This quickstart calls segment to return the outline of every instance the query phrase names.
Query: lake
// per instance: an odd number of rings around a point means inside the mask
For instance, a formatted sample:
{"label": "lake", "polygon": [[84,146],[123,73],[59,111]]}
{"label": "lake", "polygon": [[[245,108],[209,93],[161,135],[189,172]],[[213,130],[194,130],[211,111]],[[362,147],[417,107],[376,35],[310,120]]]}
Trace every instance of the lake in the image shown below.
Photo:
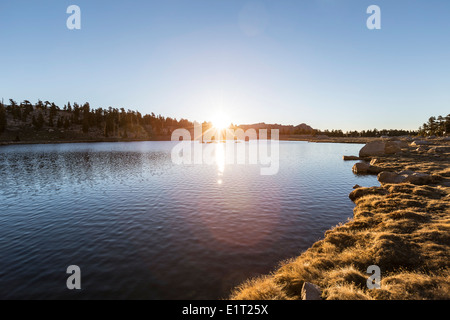
{"label": "lake", "polygon": [[[280,261],[297,256],[322,237],[326,230],[352,217],[353,203],[347,198],[354,185],[368,186],[379,185],[375,176],[355,176],[351,169],[354,162],[343,162],[342,155],[357,155],[362,144],[329,144],[281,141],[279,147],[279,170],[276,175],[260,175],[260,166],[256,164],[225,164],[220,162],[209,164],[173,164],[170,153],[176,142],[144,142],[2,146],[0,152],[0,299],[225,299],[232,288],[247,279],[274,270]],[[66,268],[75,264],[81,268],[81,290],[68,290]]]}

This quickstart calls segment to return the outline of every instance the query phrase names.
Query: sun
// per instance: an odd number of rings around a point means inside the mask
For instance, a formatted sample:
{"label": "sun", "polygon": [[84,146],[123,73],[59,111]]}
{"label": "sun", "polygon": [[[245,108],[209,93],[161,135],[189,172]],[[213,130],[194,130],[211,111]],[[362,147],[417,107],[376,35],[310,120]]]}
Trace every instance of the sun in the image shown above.
{"label": "sun", "polygon": [[231,122],[227,116],[223,114],[219,114],[215,116],[216,117],[212,120],[212,124],[215,129],[220,130],[224,130],[230,127]]}

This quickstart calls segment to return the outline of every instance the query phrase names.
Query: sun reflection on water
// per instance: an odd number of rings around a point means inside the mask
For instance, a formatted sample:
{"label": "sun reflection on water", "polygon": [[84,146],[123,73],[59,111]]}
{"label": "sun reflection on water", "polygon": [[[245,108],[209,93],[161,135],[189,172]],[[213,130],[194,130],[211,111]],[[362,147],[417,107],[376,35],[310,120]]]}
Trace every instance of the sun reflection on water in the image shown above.
{"label": "sun reflection on water", "polygon": [[225,145],[222,143],[217,143],[215,147],[215,158],[218,171],[219,180],[218,178],[218,184],[222,184],[223,182],[221,177],[223,176],[225,169]]}

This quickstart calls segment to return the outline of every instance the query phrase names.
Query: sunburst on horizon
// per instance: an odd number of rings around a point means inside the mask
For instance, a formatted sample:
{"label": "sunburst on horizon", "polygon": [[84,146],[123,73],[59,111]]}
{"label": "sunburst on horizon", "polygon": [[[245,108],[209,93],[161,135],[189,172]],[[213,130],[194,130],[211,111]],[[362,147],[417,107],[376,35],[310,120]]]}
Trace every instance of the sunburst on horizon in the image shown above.
{"label": "sunburst on horizon", "polygon": [[211,122],[212,124],[214,129],[222,131],[223,130],[227,129],[231,126],[231,122],[230,118],[226,115],[222,113],[219,113],[215,115],[214,120],[213,118]]}

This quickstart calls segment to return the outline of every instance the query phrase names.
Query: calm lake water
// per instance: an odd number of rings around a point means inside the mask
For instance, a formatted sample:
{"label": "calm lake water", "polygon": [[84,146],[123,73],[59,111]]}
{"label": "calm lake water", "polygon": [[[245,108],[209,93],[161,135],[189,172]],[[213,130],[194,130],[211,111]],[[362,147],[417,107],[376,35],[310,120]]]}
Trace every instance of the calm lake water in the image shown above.
{"label": "calm lake water", "polygon": [[[175,142],[138,142],[134,143],[110,143],[8,146],[0,147],[0,299],[216,299],[227,297],[231,288],[250,277],[270,272],[281,261],[298,255],[321,237],[327,229],[352,217],[353,203],[347,198],[354,184],[365,186],[379,185],[374,176],[355,176],[350,169],[355,162],[342,162],[342,155],[357,155],[361,145],[347,144],[319,144],[303,142],[280,142],[280,163],[278,175],[260,176],[260,166],[216,163],[208,165],[177,165],[172,163],[170,154]],[[81,269],[81,291],[69,291],[66,286],[66,268],[77,264]]]}

